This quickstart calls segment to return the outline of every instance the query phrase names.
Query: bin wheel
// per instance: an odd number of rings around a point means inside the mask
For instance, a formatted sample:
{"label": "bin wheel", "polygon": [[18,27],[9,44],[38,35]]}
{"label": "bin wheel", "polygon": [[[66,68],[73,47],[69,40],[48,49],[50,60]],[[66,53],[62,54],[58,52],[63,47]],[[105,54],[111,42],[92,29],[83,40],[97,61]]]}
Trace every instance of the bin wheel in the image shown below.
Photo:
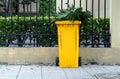
{"label": "bin wheel", "polygon": [[82,65],[81,62],[81,57],[79,57],[78,61],[78,65],[81,66]]}
{"label": "bin wheel", "polygon": [[56,66],[59,66],[59,59],[60,58],[56,57]]}

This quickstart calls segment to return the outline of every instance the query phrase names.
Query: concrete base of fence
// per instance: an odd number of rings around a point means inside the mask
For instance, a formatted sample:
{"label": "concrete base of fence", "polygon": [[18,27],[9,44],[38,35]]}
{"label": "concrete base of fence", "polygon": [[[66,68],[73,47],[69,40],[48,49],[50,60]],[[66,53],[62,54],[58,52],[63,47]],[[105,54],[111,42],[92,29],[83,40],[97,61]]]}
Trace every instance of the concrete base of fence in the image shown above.
{"label": "concrete base of fence", "polygon": [[[0,48],[0,64],[42,64],[55,63],[55,59],[58,55],[58,48],[56,47],[41,47],[39,48]],[[118,48],[80,48],[80,55],[82,59],[82,63],[85,64],[91,63],[106,64],[120,64],[120,49]],[[68,52],[67,52],[68,54],[70,53]]]}

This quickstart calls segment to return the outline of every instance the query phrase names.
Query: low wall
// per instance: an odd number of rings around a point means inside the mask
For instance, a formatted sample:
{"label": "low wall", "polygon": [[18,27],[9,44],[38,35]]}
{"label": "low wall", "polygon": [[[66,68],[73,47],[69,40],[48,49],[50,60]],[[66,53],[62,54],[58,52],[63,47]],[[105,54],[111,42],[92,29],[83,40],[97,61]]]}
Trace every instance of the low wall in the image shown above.
{"label": "low wall", "polygon": [[[58,55],[58,48],[56,47],[50,47],[46,48],[48,47],[43,48],[45,47],[42,47],[38,48],[0,48],[0,63],[3,64],[40,64],[45,63],[43,64],[51,63],[55,63],[55,59]],[[85,64],[87,64],[91,62],[96,62],[100,64],[120,64],[120,49],[118,48],[80,48],[80,55],[82,59],[82,63]],[[69,55],[69,52],[68,53]]]}

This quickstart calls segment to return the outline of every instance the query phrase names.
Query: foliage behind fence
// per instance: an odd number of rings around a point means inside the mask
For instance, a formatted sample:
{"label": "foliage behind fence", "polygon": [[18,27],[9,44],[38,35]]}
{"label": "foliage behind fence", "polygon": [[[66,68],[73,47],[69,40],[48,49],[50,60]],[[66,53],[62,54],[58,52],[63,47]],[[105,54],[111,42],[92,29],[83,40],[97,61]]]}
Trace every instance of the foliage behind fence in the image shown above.
{"label": "foliage behind fence", "polygon": [[[55,25],[54,24],[48,25],[49,23],[49,17],[44,17],[44,24],[42,21],[43,17],[37,17],[37,20],[36,17],[27,17],[25,18],[22,16],[19,17],[17,16],[12,17],[12,21],[10,16],[5,18],[1,16],[0,19],[0,46],[8,46],[12,44],[17,45],[22,47],[23,46],[26,44],[26,45],[30,45],[45,46],[49,47],[53,46],[57,46],[57,30]],[[109,18],[106,19],[106,23],[103,22],[105,22],[103,18],[97,19],[99,18],[92,18],[94,19],[89,19],[89,26],[81,26],[80,29],[81,30],[80,37],[80,41],[81,47],[91,46],[92,44],[90,40],[93,38],[94,39],[93,43],[94,42],[95,47],[99,47],[99,44],[100,42],[102,47],[102,43],[106,43],[106,45],[110,45],[109,43],[110,37],[111,36],[109,36],[105,38],[105,34],[108,35],[110,35],[109,29],[110,25]],[[52,20],[54,17],[51,16],[50,19]],[[26,40],[29,41],[27,44]],[[95,27],[92,27],[92,23],[93,25]],[[103,30],[104,28],[105,30],[105,31]],[[93,33],[95,34],[92,34]]]}

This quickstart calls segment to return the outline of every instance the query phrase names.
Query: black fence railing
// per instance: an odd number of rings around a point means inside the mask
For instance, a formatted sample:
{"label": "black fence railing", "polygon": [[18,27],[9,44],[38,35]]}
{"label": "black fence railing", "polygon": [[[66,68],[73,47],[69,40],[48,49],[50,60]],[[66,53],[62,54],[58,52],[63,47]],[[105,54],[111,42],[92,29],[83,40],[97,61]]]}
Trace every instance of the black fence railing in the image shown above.
{"label": "black fence railing", "polygon": [[89,19],[89,26],[81,26],[80,29],[80,46],[83,47],[110,47],[110,23],[109,14],[107,10],[107,9],[109,5],[109,0],[3,0],[3,3],[1,0],[0,5],[0,47],[54,47],[58,46],[57,37],[57,29],[54,23],[49,25],[49,24],[52,20],[53,19],[55,14],[59,9],[60,8],[66,8],[69,6],[65,4],[71,4],[77,7],[82,7],[84,11],[85,10],[87,11],[88,10],[92,12],[93,17]]}

